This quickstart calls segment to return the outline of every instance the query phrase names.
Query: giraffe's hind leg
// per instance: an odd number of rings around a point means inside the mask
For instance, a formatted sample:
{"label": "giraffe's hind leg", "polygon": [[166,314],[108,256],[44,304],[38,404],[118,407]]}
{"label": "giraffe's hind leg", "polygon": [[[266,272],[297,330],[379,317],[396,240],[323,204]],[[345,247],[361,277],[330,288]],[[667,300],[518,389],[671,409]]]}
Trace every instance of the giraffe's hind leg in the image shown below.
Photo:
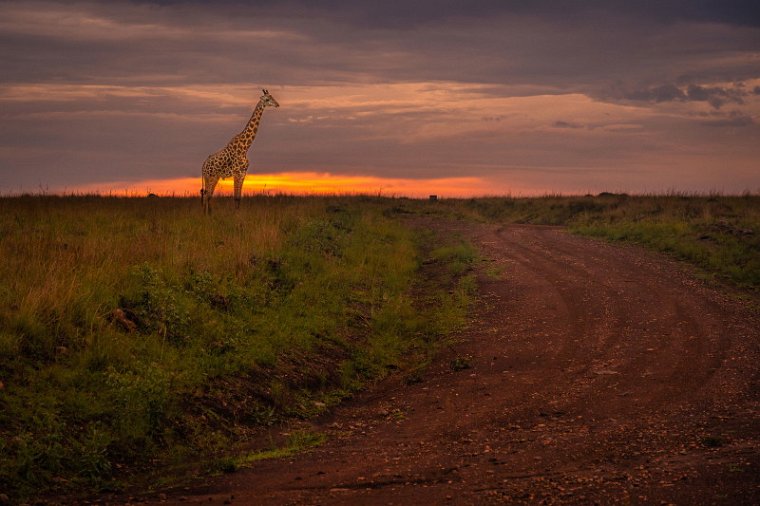
{"label": "giraffe's hind leg", "polygon": [[219,180],[219,176],[209,175],[204,177],[204,188],[202,191],[203,204],[204,212],[207,216],[211,214],[210,200],[213,195],[216,186]]}

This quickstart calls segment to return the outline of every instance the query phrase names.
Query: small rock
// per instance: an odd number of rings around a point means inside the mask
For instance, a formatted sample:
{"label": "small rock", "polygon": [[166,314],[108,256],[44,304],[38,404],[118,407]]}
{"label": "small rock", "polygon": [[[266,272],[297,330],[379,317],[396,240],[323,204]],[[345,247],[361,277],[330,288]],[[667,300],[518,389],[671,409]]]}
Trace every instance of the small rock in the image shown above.
{"label": "small rock", "polygon": [[591,372],[595,373],[593,374],[600,375],[618,375],[619,373],[620,372],[609,369],[598,369]]}
{"label": "small rock", "polygon": [[137,326],[134,321],[128,318],[127,314],[124,310],[120,308],[115,308],[110,314],[110,320],[116,323],[122,327],[126,331],[131,333],[137,330]]}

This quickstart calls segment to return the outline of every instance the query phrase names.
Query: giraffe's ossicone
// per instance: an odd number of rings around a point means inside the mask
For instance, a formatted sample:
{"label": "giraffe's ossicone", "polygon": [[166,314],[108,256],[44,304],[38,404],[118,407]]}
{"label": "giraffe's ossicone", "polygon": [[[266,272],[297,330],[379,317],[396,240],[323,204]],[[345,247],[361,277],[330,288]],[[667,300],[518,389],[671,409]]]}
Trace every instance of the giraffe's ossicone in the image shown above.
{"label": "giraffe's ossicone", "polygon": [[256,136],[264,109],[269,106],[279,107],[278,103],[265,88],[261,97],[243,131],[233,137],[225,147],[209,156],[204,163],[202,169],[202,185],[201,194],[205,214],[210,214],[210,201],[219,180],[232,177],[234,181],[234,198],[237,207],[239,208],[243,184],[249,165],[247,153]]}

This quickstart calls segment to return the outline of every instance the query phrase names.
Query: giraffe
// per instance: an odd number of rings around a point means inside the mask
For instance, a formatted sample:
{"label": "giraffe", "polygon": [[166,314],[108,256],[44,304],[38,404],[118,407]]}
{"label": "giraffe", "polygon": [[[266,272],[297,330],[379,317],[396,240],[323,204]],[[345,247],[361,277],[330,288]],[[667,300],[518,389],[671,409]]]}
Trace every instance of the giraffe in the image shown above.
{"label": "giraffe", "polygon": [[258,128],[264,109],[269,106],[279,107],[278,103],[265,88],[259,101],[254,110],[252,115],[243,131],[233,137],[225,147],[209,156],[205,161],[202,168],[202,184],[201,195],[205,214],[210,214],[210,199],[219,180],[233,177],[234,185],[234,197],[237,209],[239,209],[243,184],[249,164],[247,153],[257,133]]}

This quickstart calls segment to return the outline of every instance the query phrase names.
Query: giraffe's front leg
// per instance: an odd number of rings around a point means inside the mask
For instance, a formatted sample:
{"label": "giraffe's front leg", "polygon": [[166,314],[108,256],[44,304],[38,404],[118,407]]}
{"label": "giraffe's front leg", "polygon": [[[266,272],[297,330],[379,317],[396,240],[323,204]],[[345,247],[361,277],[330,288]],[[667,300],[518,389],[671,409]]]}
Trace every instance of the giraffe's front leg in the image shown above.
{"label": "giraffe's front leg", "polygon": [[241,198],[243,185],[246,174],[246,170],[242,170],[244,171],[239,172],[234,175],[234,197],[236,208],[239,209],[240,205]]}
{"label": "giraffe's front leg", "polygon": [[203,204],[205,214],[210,215],[211,211],[210,204],[210,200],[214,192],[216,186],[219,180],[219,176],[213,175],[208,176],[204,177],[204,183],[205,188],[202,190]]}

